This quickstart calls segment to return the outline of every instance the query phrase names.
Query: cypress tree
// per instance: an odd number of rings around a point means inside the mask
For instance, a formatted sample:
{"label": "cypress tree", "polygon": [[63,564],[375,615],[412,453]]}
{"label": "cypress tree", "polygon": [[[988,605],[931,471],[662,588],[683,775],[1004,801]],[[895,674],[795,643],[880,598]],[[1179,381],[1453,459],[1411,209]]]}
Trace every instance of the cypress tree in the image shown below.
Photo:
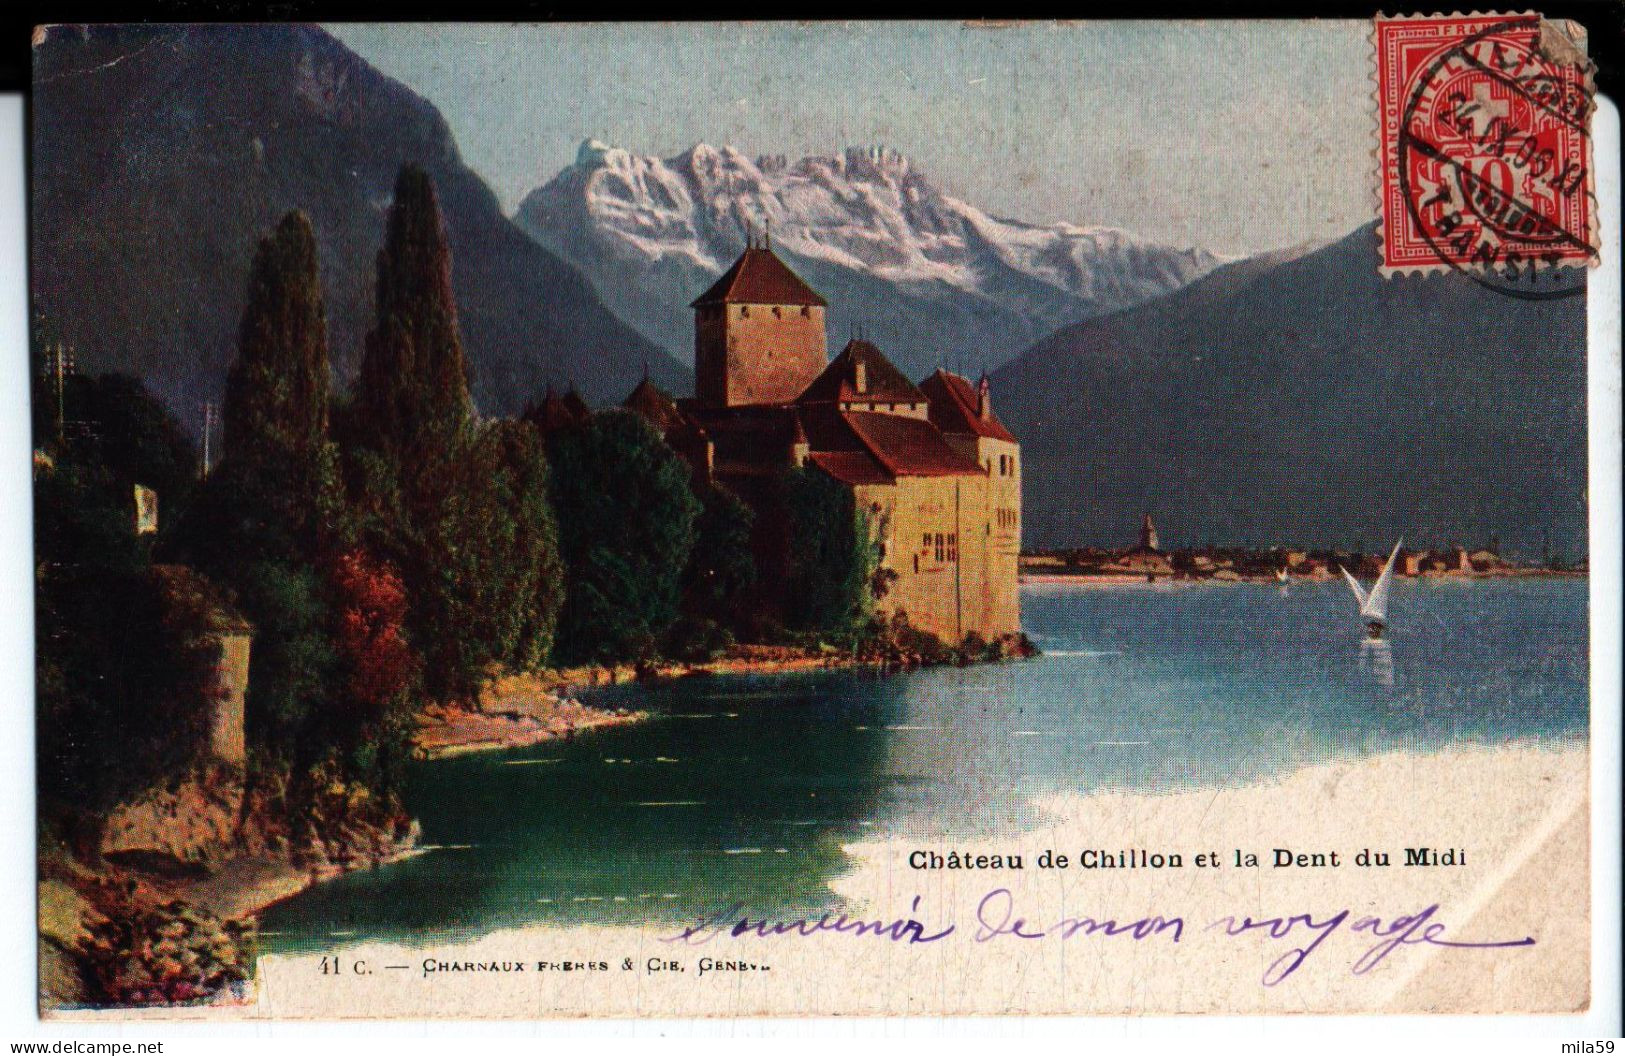
{"label": "cypress tree", "polygon": [[414,498],[440,458],[457,440],[473,413],[452,288],[450,251],[433,181],[420,167],[406,164],[398,174],[384,245],[377,257],[376,323],[368,334],[356,386],[354,410],[357,443],[380,450],[399,467],[399,481]]}
{"label": "cypress tree", "polygon": [[330,614],[324,581],[318,570],[339,543],[342,497],[338,484],[336,451],[329,434],[330,373],[324,308],[315,235],[307,215],[294,210],[260,243],[250,270],[236,358],[228,375],[224,407],[224,457],[189,513],[182,540],[189,557],[215,579],[230,586],[256,632],[250,668],[247,723],[250,741],[288,759],[319,754],[322,748],[311,724],[330,700],[336,660],[330,642]]}
{"label": "cypress tree", "polygon": [[250,273],[246,308],[240,324],[238,355],[228,375],[223,421],[227,451],[245,464],[288,458],[307,460],[328,441],[329,368],[324,305],[320,285],[315,235],[307,215],[294,210],[260,243]]}
{"label": "cypress tree", "polygon": [[385,538],[381,546],[399,565],[408,600],[408,627],[424,658],[423,680],[429,693],[443,700],[469,699],[492,668],[536,668],[551,649],[562,589],[556,530],[548,503],[547,463],[535,430],[522,423],[479,423],[475,419],[452,287],[450,249],[433,182],[421,168],[407,164],[398,175],[383,248],[377,256],[376,321],[367,339],[347,421],[346,468],[363,535]]}
{"label": "cypress tree", "polygon": [[214,499],[236,509],[240,525],[258,521],[255,539],[232,538],[231,548],[251,544],[253,553],[232,552],[227,559],[315,560],[320,545],[318,537],[337,514],[336,456],[329,438],[330,368],[315,234],[306,214],[293,210],[260,243],[250,272],[237,356],[228,374],[223,415],[225,458],[214,491],[227,490]]}

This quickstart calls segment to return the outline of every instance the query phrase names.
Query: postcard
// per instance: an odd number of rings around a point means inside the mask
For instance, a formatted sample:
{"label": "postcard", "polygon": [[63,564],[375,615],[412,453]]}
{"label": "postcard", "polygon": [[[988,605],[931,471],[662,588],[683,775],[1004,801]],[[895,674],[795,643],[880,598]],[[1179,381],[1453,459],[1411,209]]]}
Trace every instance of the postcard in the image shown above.
{"label": "postcard", "polygon": [[1594,776],[1618,766],[1618,112],[1596,93],[1586,26],[1533,13],[1415,14],[1336,22],[45,25],[35,31],[30,155],[39,1011],[50,1021],[1585,1012],[1594,1002],[1593,924],[1620,911],[1593,896],[1618,834],[1595,825]]}

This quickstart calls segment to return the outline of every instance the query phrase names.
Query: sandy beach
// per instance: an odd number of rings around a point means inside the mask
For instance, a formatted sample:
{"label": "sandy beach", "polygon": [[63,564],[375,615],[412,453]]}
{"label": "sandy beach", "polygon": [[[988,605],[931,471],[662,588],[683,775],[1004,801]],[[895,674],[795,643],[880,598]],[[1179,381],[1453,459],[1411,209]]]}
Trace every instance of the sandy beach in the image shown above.
{"label": "sandy beach", "polygon": [[743,674],[782,674],[847,668],[884,666],[880,660],[863,660],[840,652],[812,652],[787,647],[740,645],[717,660],[692,663],[665,662],[641,667],[626,665],[583,667],[509,676],[495,680],[484,689],[474,707],[466,709],[430,705],[419,711],[413,745],[420,757],[428,759],[528,746],[573,737],[579,733],[645,720],[647,713],[629,709],[606,709],[584,705],[572,695],[588,690],[633,682],[654,683],[684,679]]}

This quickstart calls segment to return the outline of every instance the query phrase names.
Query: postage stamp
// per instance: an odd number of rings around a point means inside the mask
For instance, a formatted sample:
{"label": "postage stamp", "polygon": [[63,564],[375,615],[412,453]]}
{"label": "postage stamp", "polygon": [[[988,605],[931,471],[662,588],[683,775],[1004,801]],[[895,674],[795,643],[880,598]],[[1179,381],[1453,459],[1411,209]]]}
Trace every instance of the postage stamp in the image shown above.
{"label": "postage stamp", "polygon": [[37,34],[31,111],[32,555],[36,734],[38,1006],[48,1020],[1537,1013],[1570,1030],[1609,987],[1591,947],[1621,908],[1600,895],[1618,728],[1617,582],[1596,445],[1610,395],[1588,370],[1612,331],[1585,284],[1618,192],[1590,173],[1591,102],[1577,38],[1530,15],[1380,20],[1384,216],[1372,217],[1372,22],[132,25],[46,26]]}
{"label": "postage stamp", "polygon": [[1577,289],[1572,279],[1542,274],[1555,267],[1592,264],[1598,253],[1588,130],[1593,104],[1582,32],[1572,23],[1549,22],[1533,14],[1378,18],[1375,23],[1382,268],[1385,274],[1426,273],[1454,269],[1475,275],[1506,291],[1535,296],[1566,295]]}

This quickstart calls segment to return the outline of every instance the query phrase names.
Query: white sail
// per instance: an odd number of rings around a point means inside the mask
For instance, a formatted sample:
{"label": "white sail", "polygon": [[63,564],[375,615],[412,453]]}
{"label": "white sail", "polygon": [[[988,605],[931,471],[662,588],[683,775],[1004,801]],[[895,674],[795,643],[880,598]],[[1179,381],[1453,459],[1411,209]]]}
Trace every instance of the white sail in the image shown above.
{"label": "white sail", "polygon": [[1362,614],[1368,602],[1368,595],[1358,581],[1345,569],[1339,564],[1339,570],[1355,595]]}
{"label": "white sail", "polygon": [[1287,567],[1283,566],[1276,574],[1278,581],[1284,584],[1288,582],[1289,576],[1289,571]]}
{"label": "white sail", "polygon": [[1361,615],[1370,620],[1386,622],[1388,600],[1395,564],[1403,542],[1402,538],[1395,545],[1368,597],[1362,602]]}

